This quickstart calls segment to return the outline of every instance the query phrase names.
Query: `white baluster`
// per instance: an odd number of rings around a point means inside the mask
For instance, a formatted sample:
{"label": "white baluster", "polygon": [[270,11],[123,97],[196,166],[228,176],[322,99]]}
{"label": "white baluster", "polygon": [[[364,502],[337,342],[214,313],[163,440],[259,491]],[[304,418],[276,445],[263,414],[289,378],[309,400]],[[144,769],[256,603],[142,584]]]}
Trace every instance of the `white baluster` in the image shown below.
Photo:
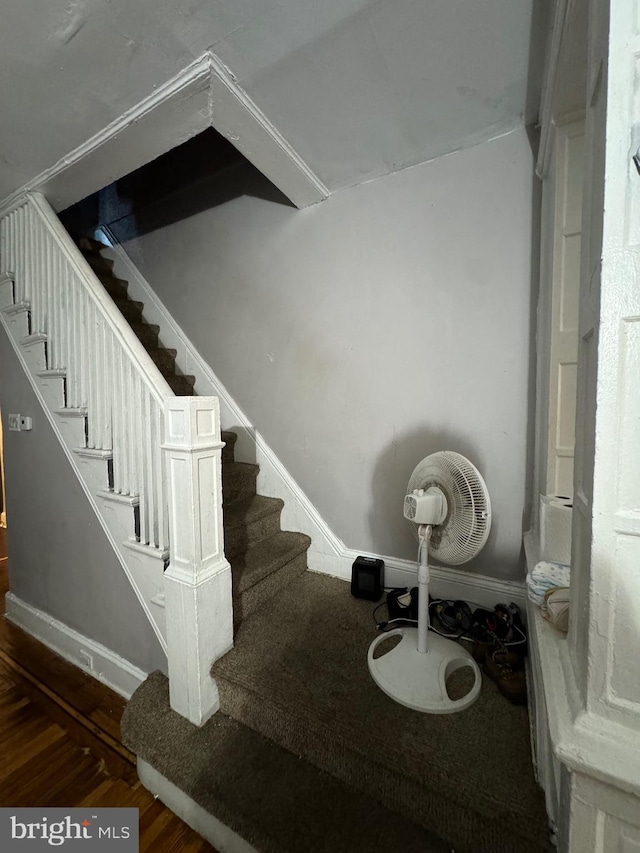
{"label": "white baluster", "polygon": [[149,543],[149,524],[147,494],[148,490],[147,483],[148,474],[146,460],[146,445],[148,441],[147,419],[145,413],[148,407],[149,391],[140,384],[137,391],[137,402],[139,414],[136,420],[136,444],[137,450],[136,454],[138,465],[137,477],[140,484],[139,518],[140,528],[140,540],[144,545]]}
{"label": "white baluster", "polygon": [[113,351],[112,416],[113,461],[114,481],[114,491],[120,494],[123,493],[124,471],[124,449],[122,440],[124,419],[123,406],[121,369],[122,352],[115,342],[113,334],[111,334],[111,339],[114,344]]}
{"label": "white baluster", "polygon": [[231,648],[233,640],[231,585],[231,573],[223,548],[221,470],[221,453],[223,444],[220,438],[218,398],[175,397],[165,401],[165,451],[170,488],[169,507],[171,538],[171,562],[164,575],[171,707],[197,725],[202,725],[219,707],[218,689],[210,674],[211,663]]}
{"label": "white baluster", "polygon": [[157,490],[156,503],[157,527],[158,532],[157,547],[163,552],[169,545],[166,491],[167,484],[165,460],[165,455],[162,451],[161,441],[164,434],[164,409],[154,401],[155,438],[154,447],[154,465],[156,472],[156,486]]}
{"label": "white baluster", "polygon": [[52,246],[54,253],[53,273],[54,291],[54,305],[55,323],[57,344],[56,348],[57,367],[67,369],[67,352],[66,325],[64,321],[68,311],[66,303],[66,283],[64,279],[62,256],[55,252],[55,247],[52,240]]}
{"label": "white baluster", "polygon": [[94,305],[93,314],[94,369],[95,383],[95,413],[94,418],[96,426],[95,431],[97,447],[101,449],[106,449],[105,436],[105,390],[108,379],[104,357],[104,327],[100,320],[98,312]]}
{"label": "white baluster", "polygon": [[100,446],[98,437],[97,408],[97,402],[98,384],[101,378],[97,373],[95,338],[94,304],[87,301],[85,310],[86,326],[84,348],[85,346],[85,368],[84,372],[88,415],[88,446],[97,450]]}
{"label": "white baluster", "polygon": [[25,208],[21,207],[16,211],[17,221],[18,249],[18,254],[16,274],[16,302],[23,301],[25,297],[26,239],[25,227],[26,215]]}
{"label": "white baluster", "polygon": [[41,234],[36,217],[31,207],[28,207],[29,219],[30,249],[30,274],[32,291],[31,302],[31,330],[34,335],[42,331],[42,316],[43,312],[42,299],[42,276],[40,266],[40,240]]}
{"label": "white baluster", "polygon": [[9,271],[8,260],[8,234],[9,220],[6,216],[0,223],[0,272],[5,273]]}
{"label": "white baluster", "polygon": [[9,218],[10,242],[10,269],[15,275],[17,263],[17,232],[16,228],[17,218],[17,214],[14,210],[11,214]]}

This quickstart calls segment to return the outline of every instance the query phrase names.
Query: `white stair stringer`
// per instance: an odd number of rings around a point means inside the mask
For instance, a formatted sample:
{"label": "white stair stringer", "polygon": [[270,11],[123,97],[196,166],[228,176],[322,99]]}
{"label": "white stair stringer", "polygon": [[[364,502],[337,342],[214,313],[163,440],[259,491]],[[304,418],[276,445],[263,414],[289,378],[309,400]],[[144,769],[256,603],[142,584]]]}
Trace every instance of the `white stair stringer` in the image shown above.
{"label": "white stair stringer", "polygon": [[152,626],[165,653],[167,652],[165,611],[163,606],[164,596],[164,571],[169,552],[147,546],[139,546],[135,539],[135,516],[136,496],[116,495],[109,491],[108,466],[112,453],[86,447],[87,413],[86,408],[65,408],[64,403],[64,370],[47,370],[46,355],[47,336],[41,333],[30,335],[29,320],[30,305],[25,302],[13,303],[14,283],[9,273],[0,276],[0,322],[46,416],[64,451],[144,611]]}

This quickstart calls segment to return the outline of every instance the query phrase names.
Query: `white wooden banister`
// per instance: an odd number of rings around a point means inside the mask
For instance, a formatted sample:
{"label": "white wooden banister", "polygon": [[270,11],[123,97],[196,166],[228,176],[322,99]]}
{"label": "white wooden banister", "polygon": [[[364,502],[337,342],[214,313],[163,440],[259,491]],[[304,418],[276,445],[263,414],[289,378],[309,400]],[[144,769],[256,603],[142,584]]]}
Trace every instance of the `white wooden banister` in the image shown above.
{"label": "white wooden banister", "polygon": [[201,725],[218,707],[217,687],[209,674],[211,663],[232,646],[231,572],[223,550],[220,419],[217,398],[177,397],[42,195],[30,192],[0,213],[0,320],[54,428],[168,657],[172,707],[193,722]]}
{"label": "white wooden banister", "polygon": [[170,489],[171,560],[165,575],[165,603],[167,618],[170,697],[172,708],[197,725],[202,725],[219,707],[217,686],[210,675],[211,663],[230,649],[233,643],[232,590],[230,565],[224,556],[222,518],[221,456],[223,445],[220,436],[219,403],[216,397],[174,397],[165,401],[166,452]]}
{"label": "white wooden banister", "polygon": [[40,216],[58,249],[81,280],[84,287],[88,292],[119,343],[131,356],[131,361],[135,362],[137,371],[144,377],[144,381],[158,401],[175,395],[144,347],[128,324],[123,319],[118,309],[103,287],[90,265],[78,250],[73,241],[44,197],[38,193],[29,193],[33,208]]}

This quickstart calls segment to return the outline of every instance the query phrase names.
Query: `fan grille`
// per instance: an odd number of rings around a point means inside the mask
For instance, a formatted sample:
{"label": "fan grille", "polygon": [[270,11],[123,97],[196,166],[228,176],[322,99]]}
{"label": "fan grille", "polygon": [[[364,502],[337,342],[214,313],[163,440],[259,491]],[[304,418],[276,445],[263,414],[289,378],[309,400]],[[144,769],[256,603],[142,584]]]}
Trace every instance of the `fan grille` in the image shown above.
{"label": "fan grille", "polygon": [[448,506],[447,515],[443,523],[433,528],[429,549],[432,554],[445,564],[456,565],[464,563],[476,556],[487,541],[491,525],[491,509],[489,495],[484,480],[474,465],[462,455],[452,451],[443,451],[430,455],[420,462],[411,475],[407,490],[409,494],[415,489],[426,489],[432,486],[440,488],[445,495]]}

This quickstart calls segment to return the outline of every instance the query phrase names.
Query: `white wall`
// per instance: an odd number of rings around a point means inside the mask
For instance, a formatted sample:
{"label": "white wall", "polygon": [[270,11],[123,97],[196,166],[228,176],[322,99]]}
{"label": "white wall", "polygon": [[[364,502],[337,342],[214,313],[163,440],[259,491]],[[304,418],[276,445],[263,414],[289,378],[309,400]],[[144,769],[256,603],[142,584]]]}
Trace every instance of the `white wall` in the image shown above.
{"label": "white wall", "polygon": [[[4,333],[0,330],[0,403],[3,418],[7,508],[7,532],[11,591],[24,602],[49,614],[81,634],[100,643],[143,670],[166,669],[165,656],[78,482]],[[9,432],[6,421],[9,412],[32,416],[32,432]]]}
{"label": "white wall", "polygon": [[278,201],[253,170],[236,171],[225,192],[203,185],[189,191],[190,199],[174,199],[171,209],[155,211],[162,217],[209,204],[209,209],[128,241],[125,247],[171,312],[331,526],[349,547],[413,559],[414,536],[402,516],[402,501],[410,472],[423,456],[440,449],[454,449],[470,457],[486,477],[494,508],[494,527],[487,547],[470,567],[501,578],[519,577],[526,475],[532,230],[532,155],[524,128],[492,142],[338,193],[324,203],[300,212]]}

